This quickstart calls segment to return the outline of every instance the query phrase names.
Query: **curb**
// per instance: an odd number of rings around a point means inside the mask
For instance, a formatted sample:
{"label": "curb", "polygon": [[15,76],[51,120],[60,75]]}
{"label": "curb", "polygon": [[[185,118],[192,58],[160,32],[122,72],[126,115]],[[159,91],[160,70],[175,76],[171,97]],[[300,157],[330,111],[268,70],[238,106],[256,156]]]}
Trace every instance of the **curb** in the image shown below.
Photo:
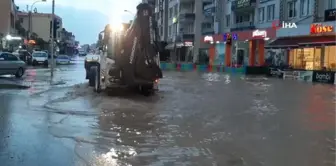
{"label": "curb", "polygon": [[23,85],[12,83],[0,83],[0,89],[28,89],[31,87],[29,86]]}
{"label": "curb", "polygon": [[189,71],[206,72],[217,72],[234,73],[245,74],[246,72],[246,67],[226,67],[222,65],[199,65],[188,63],[167,63],[161,62],[160,64],[160,68],[164,71],[180,71],[185,72]]}

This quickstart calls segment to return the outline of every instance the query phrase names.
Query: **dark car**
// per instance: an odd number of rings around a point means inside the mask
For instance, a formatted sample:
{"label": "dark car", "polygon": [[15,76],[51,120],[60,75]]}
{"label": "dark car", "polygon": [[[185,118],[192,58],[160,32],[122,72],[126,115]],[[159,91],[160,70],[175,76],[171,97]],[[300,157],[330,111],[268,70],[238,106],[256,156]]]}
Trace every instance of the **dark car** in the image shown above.
{"label": "dark car", "polygon": [[19,58],[27,64],[29,65],[32,64],[32,55],[26,50],[20,50],[18,53]]}

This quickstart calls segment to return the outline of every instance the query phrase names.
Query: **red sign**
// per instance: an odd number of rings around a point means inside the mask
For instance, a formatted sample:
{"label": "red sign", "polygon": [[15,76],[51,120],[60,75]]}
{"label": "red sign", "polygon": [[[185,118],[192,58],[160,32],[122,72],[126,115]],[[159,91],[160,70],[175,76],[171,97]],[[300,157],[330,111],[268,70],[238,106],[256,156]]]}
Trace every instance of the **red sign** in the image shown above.
{"label": "red sign", "polygon": [[334,27],[331,25],[314,24],[313,24],[312,24],[310,29],[310,33],[312,34],[316,34],[327,33],[332,32],[334,31]]}

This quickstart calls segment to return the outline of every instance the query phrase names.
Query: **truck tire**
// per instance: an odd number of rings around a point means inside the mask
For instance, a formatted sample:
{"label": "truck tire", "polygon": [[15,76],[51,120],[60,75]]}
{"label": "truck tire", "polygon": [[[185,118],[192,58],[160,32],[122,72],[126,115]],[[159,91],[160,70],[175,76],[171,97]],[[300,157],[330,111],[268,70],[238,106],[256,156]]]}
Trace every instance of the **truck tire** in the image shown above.
{"label": "truck tire", "polygon": [[92,66],[89,70],[88,72],[89,86],[94,87],[95,85],[95,81],[94,78],[95,80],[94,73],[95,73],[95,69],[93,67],[95,66]]}
{"label": "truck tire", "polygon": [[140,85],[139,88],[141,94],[145,96],[149,96],[153,94],[154,93],[153,86],[149,85]]}
{"label": "truck tire", "polygon": [[100,77],[100,70],[98,66],[95,66],[91,67],[91,71],[92,69],[93,71],[92,75],[91,75],[94,80],[94,92],[100,93],[101,92]]}
{"label": "truck tire", "polygon": [[85,69],[86,75],[85,79],[87,79],[88,81],[89,77],[89,71]]}

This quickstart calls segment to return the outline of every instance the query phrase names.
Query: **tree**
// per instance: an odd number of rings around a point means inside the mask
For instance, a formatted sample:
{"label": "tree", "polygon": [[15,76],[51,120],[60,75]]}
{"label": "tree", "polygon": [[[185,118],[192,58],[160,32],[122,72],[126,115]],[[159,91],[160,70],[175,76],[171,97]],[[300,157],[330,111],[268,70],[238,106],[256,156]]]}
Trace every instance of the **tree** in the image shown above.
{"label": "tree", "polygon": [[25,37],[26,37],[27,32],[22,26],[20,20],[17,20],[15,23],[15,28],[20,36]]}
{"label": "tree", "polygon": [[35,40],[39,38],[38,35],[34,32],[32,32],[30,38],[30,39]]}
{"label": "tree", "polygon": [[45,45],[46,47],[47,42],[46,42],[41,38],[37,37],[35,40],[36,46],[40,46],[38,47],[42,50],[46,50]]}

